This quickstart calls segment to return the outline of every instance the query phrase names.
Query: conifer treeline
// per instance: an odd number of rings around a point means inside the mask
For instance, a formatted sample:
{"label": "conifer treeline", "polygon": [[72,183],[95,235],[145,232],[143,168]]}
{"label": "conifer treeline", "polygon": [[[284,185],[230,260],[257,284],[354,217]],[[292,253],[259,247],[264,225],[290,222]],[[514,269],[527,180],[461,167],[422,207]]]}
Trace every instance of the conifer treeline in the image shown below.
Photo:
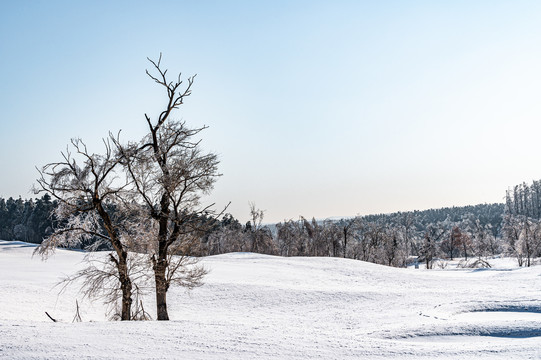
{"label": "conifer treeline", "polygon": [[537,257],[541,256],[541,181],[538,180],[529,185],[525,183],[515,186],[506,192],[505,216],[503,222],[503,231],[508,245],[509,253],[514,255],[517,259],[520,266],[524,265],[529,266],[534,262]]}
{"label": "conifer treeline", "polygon": [[511,189],[507,190],[506,195],[506,213],[515,216],[520,215],[535,219],[541,219],[541,180],[533,181],[531,185],[524,183],[515,186]]}
{"label": "conifer treeline", "polygon": [[5,240],[16,240],[40,244],[44,237],[51,233],[53,226],[52,211],[57,205],[47,193],[40,198],[24,200],[20,197],[18,199],[8,198],[9,199],[0,198],[0,239]]}

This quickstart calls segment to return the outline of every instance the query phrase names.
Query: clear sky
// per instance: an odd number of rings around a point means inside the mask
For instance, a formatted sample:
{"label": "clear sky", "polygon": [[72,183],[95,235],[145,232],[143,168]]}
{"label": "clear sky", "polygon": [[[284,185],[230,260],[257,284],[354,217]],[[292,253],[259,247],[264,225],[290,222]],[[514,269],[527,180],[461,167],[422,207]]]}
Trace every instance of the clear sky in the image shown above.
{"label": "clear sky", "polygon": [[248,219],[249,202],[266,211],[266,223],[303,216],[320,218],[499,202],[509,186],[541,178],[541,1],[82,1],[0,1],[0,197],[34,197],[30,190],[38,174],[35,168],[57,160],[71,138],[82,137],[94,152],[102,152],[101,138],[121,129],[125,140],[137,140],[146,132],[144,114],[155,115],[163,108],[164,98],[156,85],[146,77],[147,56],[156,59],[163,51],[163,64],[173,73],[198,74],[191,96],[178,116],[193,125],[209,125],[202,135],[204,149],[219,153],[222,176],[209,200],[220,207],[232,201],[229,211],[242,222]]}

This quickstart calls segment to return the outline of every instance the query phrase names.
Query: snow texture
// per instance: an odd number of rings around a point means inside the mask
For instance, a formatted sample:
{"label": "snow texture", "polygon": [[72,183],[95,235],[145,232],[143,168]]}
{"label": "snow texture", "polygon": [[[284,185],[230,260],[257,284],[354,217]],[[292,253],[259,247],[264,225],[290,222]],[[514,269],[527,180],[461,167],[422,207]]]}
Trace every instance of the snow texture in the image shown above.
{"label": "snow texture", "polygon": [[[83,252],[60,250],[47,262],[31,256],[35,245],[0,241],[0,359],[325,359],[541,359],[541,267],[518,268],[508,259],[490,259],[491,269],[457,269],[450,265],[445,269],[396,269],[348,259],[332,258],[286,258],[246,253],[235,253],[204,258],[202,262],[210,271],[205,285],[189,293],[177,288],[170,290],[168,301],[171,322],[107,322],[106,308],[100,303],[83,300],[74,286],[59,295],[58,281],[82,267]],[[73,322],[76,298],[80,303],[83,322]],[[151,294],[144,299],[145,309],[153,314],[155,305]],[[47,318],[45,311],[60,321],[55,323]]]}

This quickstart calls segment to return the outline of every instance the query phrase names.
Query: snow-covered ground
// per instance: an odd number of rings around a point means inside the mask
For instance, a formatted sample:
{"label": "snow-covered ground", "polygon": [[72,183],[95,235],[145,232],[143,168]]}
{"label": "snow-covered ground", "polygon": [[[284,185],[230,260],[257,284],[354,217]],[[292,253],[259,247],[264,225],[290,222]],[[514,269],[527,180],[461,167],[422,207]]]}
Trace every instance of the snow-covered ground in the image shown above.
{"label": "snow-covered ground", "polygon": [[[204,258],[203,263],[211,271],[204,286],[188,293],[179,288],[170,290],[168,301],[171,322],[106,322],[105,307],[100,303],[83,301],[74,287],[59,295],[55,284],[65,275],[72,274],[82,266],[83,253],[61,250],[45,263],[38,257],[32,258],[33,244],[0,241],[0,358],[5,359],[371,359],[434,359],[541,359],[541,266],[518,269],[513,261],[506,259],[491,260],[494,269],[467,270],[452,268],[431,270],[390,268],[353,260],[334,258],[284,258],[245,253],[237,253]],[[83,322],[72,323],[77,298],[80,304]],[[152,295],[145,298],[145,309],[154,314]],[[45,311],[61,321],[54,323],[47,318]]]}

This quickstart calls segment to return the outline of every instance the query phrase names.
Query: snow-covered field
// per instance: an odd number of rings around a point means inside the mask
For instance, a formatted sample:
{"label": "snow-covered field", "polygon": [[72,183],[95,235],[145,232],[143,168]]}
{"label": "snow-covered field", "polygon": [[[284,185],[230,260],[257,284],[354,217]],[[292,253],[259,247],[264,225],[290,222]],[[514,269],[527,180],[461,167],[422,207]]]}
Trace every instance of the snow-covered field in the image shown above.
{"label": "snow-covered field", "polygon": [[[284,258],[245,253],[229,254],[205,258],[203,262],[210,271],[204,286],[190,293],[173,288],[168,295],[170,322],[108,322],[102,303],[83,301],[74,287],[60,295],[54,286],[63,276],[74,273],[81,265],[83,253],[61,250],[45,263],[38,257],[32,258],[33,245],[0,241],[0,359],[343,359],[432,358],[455,359],[541,359],[541,266],[518,269],[513,261],[506,259],[489,261],[496,268],[485,270],[467,270],[448,267],[444,270],[397,269],[340,258]],[[72,323],[77,298],[80,304],[83,322]],[[145,298],[145,309],[154,314],[152,296]],[[54,323],[47,318],[45,311],[62,322]]]}

